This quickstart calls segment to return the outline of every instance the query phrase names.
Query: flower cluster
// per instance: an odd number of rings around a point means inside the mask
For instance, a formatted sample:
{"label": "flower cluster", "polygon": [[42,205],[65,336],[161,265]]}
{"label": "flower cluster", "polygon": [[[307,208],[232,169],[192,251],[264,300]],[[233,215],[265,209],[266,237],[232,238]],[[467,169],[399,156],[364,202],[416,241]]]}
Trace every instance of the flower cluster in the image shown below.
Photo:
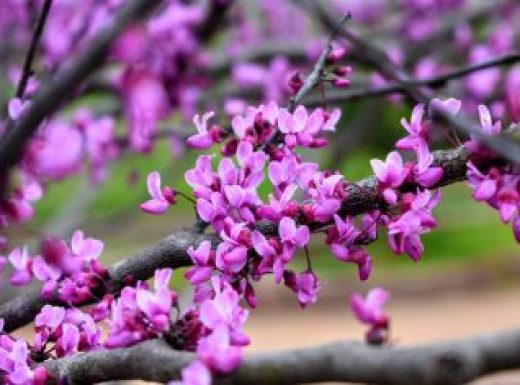
{"label": "flower cluster", "polygon": [[62,240],[51,238],[44,239],[41,246],[40,255],[30,256],[27,247],[13,249],[7,257],[13,269],[10,281],[12,285],[25,285],[29,283],[35,278],[43,283],[42,292],[43,296],[51,297],[57,294],[59,299],[72,304],[85,302],[93,297],[93,293],[102,285],[104,280],[108,279],[108,271],[97,261],[103,250],[103,242],[92,238],[85,238],[83,232],[79,230],[73,234],[70,245]]}
{"label": "flower cluster", "polygon": [[[473,138],[464,145],[471,151],[472,158],[468,164],[467,180],[469,185],[473,191],[473,198],[478,201],[485,202],[491,207],[499,212],[501,221],[506,224],[512,224],[513,232],[516,240],[520,243],[520,170],[516,167],[509,165],[486,167],[491,160],[497,160],[497,155],[491,150],[487,148]],[[493,123],[489,110],[484,105],[480,105],[479,108],[482,132],[488,135],[496,135],[500,134],[502,127],[500,121]]]}
{"label": "flower cluster", "polygon": [[[88,314],[74,308],[68,309],[61,307],[45,305],[35,319],[35,330],[34,343],[32,349],[34,355],[45,358],[53,350],[57,357],[61,357],[72,354],[79,351],[87,351],[96,349],[100,347],[101,331],[96,325],[94,319]],[[48,349],[48,344],[52,344],[51,350]]]}
{"label": "flower cluster", "polygon": [[111,297],[105,297],[104,302],[110,306],[109,332],[104,346],[110,348],[128,346],[144,340],[157,337],[169,330],[170,326],[172,308],[177,305],[177,294],[168,287],[172,272],[172,269],[160,269],[155,271],[154,280],[154,291],[151,290],[146,282],[138,282],[136,287],[126,286],[121,292],[121,297],[114,301]]}
{"label": "flower cluster", "polygon": [[[3,376],[2,381],[8,385],[45,385],[50,376],[46,369],[42,367],[36,367],[35,362],[32,358],[27,342],[21,339],[15,339],[0,331],[0,374]],[[0,329],[3,329],[3,321]]]}

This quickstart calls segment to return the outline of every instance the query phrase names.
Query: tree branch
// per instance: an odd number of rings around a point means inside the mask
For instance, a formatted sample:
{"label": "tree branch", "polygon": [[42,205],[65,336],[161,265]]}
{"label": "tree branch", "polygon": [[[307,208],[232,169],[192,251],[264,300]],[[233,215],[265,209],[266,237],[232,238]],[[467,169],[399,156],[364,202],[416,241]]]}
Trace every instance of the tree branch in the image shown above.
{"label": "tree branch", "polygon": [[34,31],[28,52],[27,53],[24,63],[21,77],[17,88],[16,95],[17,98],[23,98],[29,79],[33,73],[32,69],[32,65],[37,48],[50,10],[52,4],[52,0],[45,0]]}
{"label": "tree branch", "polygon": [[[219,376],[214,383],[229,385],[275,385],[326,382],[373,383],[388,385],[431,385],[438,384],[449,385],[462,384],[487,374],[505,370],[520,368],[520,329],[461,340],[413,347],[375,347],[352,341],[340,342],[309,348],[303,348],[272,353],[246,355],[242,364],[237,371],[228,376]],[[70,385],[89,384],[113,380],[140,379],[148,381],[166,382],[180,377],[180,370],[195,358],[194,354],[174,350],[160,339],[141,343],[129,348],[85,353],[45,363],[50,372],[59,378],[67,378]]]}
{"label": "tree branch", "polygon": [[25,145],[35,132],[44,119],[56,111],[66,101],[67,97],[73,94],[77,86],[86,79],[102,65],[108,53],[111,44],[129,24],[143,17],[154,8],[163,2],[159,1],[138,0],[133,0],[127,2],[110,26],[102,30],[90,44],[88,49],[50,82],[42,87],[33,100],[31,105],[16,122],[10,121],[6,132],[0,140],[0,177],[5,177],[23,156]]}

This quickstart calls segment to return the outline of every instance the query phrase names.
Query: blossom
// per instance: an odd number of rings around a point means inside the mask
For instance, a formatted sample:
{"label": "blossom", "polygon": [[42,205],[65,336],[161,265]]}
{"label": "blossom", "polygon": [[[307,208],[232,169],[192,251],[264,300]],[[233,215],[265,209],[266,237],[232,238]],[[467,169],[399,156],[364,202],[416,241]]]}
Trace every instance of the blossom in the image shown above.
{"label": "blossom", "polygon": [[505,91],[506,101],[507,107],[509,114],[514,122],[520,122],[520,70],[520,66],[516,64],[510,71],[506,79],[505,84]]}
{"label": "blossom", "polygon": [[320,289],[318,278],[315,273],[311,271],[307,271],[297,274],[291,271],[286,271],[284,274],[284,284],[293,290],[298,296],[298,300],[302,308],[304,308],[310,304],[317,302],[317,295]]}
{"label": "blossom", "polygon": [[312,220],[323,222],[326,222],[331,219],[336,212],[340,209],[342,200],[347,196],[342,182],[343,176],[338,174],[327,175],[323,173],[318,173],[313,175],[313,177],[308,186],[307,192],[314,201],[312,205]]}
{"label": "blossom", "polygon": [[212,279],[212,285],[215,293],[213,298],[203,302],[200,307],[200,319],[204,326],[211,330],[215,330],[224,324],[230,331],[231,342],[235,345],[248,345],[249,339],[239,330],[248,318],[248,311],[240,307],[239,302],[240,298],[237,292],[226,282],[222,282],[217,276]]}
{"label": "blossom", "polygon": [[479,105],[478,107],[480,119],[481,127],[483,132],[488,135],[495,135],[499,134],[502,128],[500,121],[493,123],[489,109],[484,105]]}
{"label": "blossom", "polygon": [[24,285],[29,283],[32,279],[33,275],[32,276],[31,265],[32,261],[28,253],[27,247],[25,246],[22,248],[14,248],[8,256],[9,263],[10,262],[14,269],[12,276],[10,281],[12,285]]}
{"label": "blossom", "polygon": [[323,125],[324,121],[323,111],[319,109],[315,109],[309,116],[305,107],[299,105],[292,115],[287,109],[279,109],[278,122],[279,128],[282,133],[285,134],[284,139],[286,144],[289,148],[293,148],[297,145],[308,147],[314,142],[314,136],[319,132]]}
{"label": "blossom", "polygon": [[145,283],[139,282],[135,288],[128,286],[121,291],[121,297],[111,303],[111,317],[108,321],[109,327],[109,333],[104,345],[109,348],[129,346],[140,341],[159,336],[170,328],[170,314],[172,307],[176,302],[176,293],[170,290],[168,286],[172,271],[171,269],[160,269],[155,271],[154,278],[154,291],[150,290]]}
{"label": "blossom", "polygon": [[148,175],[147,180],[147,185],[148,191],[152,199],[145,202],[140,206],[142,210],[148,213],[153,214],[161,214],[165,213],[170,205],[175,203],[175,200],[172,189],[167,187],[161,190],[161,180],[159,172],[154,171]]}
{"label": "blossom", "polygon": [[398,152],[394,151],[389,153],[385,163],[378,159],[372,159],[370,162],[374,172],[379,182],[380,186],[383,191],[383,195],[386,201],[391,204],[395,204],[397,200],[397,195],[394,189],[399,188],[408,175],[409,170],[403,166],[403,162],[401,157]]}
{"label": "blossom", "polygon": [[439,110],[450,113],[450,114],[455,115],[460,111],[462,103],[459,99],[452,98],[444,99],[434,98],[430,103],[430,113],[436,111],[434,110]]}
{"label": "blossom", "polygon": [[167,385],[211,385],[211,373],[208,369],[204,364],[197,360],[191,363],[181,371],[182,381],[170,381]]}
{"label": "blossom", "polygon": [[409,123],[404,117],[401,121],[402,125],[408,133],[407,137],[400,139],[396,144],[396,148],[404,150],[414,150],[418,146],[424,143],[428,144],[430,125],[428,122],[423,122],[423,117],[425,112],[425,108],[424,104],[419,104],[414,107]]}
{"label": "blossom", "polygon": [[436,226],[436,222],[431,214],[431,210],[436,206],[440,199],[439,192],[432,196],[430,190],[426,190],[416,194],[411,200],[408,210],[401,215],[391,220],[388,225],[388,234],[390,247],[394,253],[401,254],[407,252],[414,261],[418,261],[423,254],[424,248],[419,235],[427,232]]}
{"label": "blossom", "polygon": [[384,312],[383,307],[388,300],[390,296],[388,292],[381,288],[374,288],[368,292],[365,298],[361,295],[357,293],[351,294],[350,307],[355,317],[361,322],[371,326],[386,326],[389,321],[389,317]]}
{"label": "blossom", "polygon": [[213,263],[214,263],[215,253],[211,249],[211,243],[208,241],[203,241],[196,250],[191,245],[187,251],[194,265],[186,271],[185,276],[190,282],[195,285],[207,281],[211,276],[214,268]]}
{"label": "blossom", "polygon": [[213,370],[224,374],[228,374],[237,368],[242,359],[242,355],[240,347],[232,345],[229,329],[224,325],[220,325],[207,336],[200,339],[197,349],[197,355],[200,361]]}
{"label": "blossom", "polygon": [[208,120],[214,116],[214,112],[212,111],[204,114],[202,118],[198,115],[194,115],[193,122],[197,129],[198,133],[189,137],[187,140],[187,144],[191,147],[198,149],[206,149],[210,148],[216,139],[212,132],[208,132],[207,125]]}

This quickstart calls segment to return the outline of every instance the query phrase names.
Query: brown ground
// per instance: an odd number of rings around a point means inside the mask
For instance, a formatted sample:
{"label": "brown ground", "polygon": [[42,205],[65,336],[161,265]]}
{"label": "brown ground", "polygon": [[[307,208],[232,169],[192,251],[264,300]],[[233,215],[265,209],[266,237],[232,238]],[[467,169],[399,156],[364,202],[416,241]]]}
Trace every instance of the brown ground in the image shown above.
{"label": "brown ground", "polygon": [[[472,291],[429,296],[408,298],[397,297],[390,301],[389,312],[392,316],[393,336],[394,342],[400,345],[411,345],[464,337],[501,330],[520,327],[520,285],[512,288]],[[302,311],[294,306],[289,305],[264,311],[260,308],[252,314],[246,328],[253,341],[250,351],[262,351],[314,345],[342,339],[361,339],[363,334],[363,327],[353,320],[345,304],[339,303],[331,306],[323,303]],[[474,383],[480,385],[520,385],[520,373],[508,373],[483,379]]]}

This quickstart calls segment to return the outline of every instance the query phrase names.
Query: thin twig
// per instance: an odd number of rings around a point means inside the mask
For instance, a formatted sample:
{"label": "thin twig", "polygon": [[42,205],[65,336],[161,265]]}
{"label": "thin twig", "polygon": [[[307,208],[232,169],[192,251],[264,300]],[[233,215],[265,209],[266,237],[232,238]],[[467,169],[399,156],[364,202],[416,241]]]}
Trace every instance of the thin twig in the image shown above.
{"label": "thin twig", "polygon": [[[520,53],[513,53],[502,56],[477,64],[459,68],[447,73],[424,79],[415,79],[404,81],[398,83],[376,88],[368,88],[350,89],[346,91],[328,92],[327,97],[327,102],[340,102],[385,96],[397,93],[406,93],[406,87],[428,87],[436,89],[444,86],[452,80],[456,80],[482,70],[495,67],[510,65],[520,62]],[[318,104],[321,102],[321,98],[314,98],[310,97],[305,99],[305,103]]]}
{"label": "thin twig", "polygon": [[302,86],[298,91],[295,96],[292,97],[289,102],[288,107],[289,112],[293,112],[296,106],[307,92],[308,92],[319,82],[328,57],[332,50],[334,41],[338,35],[342,30],[346,23],[351,17],[351,13],[346,13],[337,24],[330,36],[326,46],[321,53],[312,71],[308,76]]}
{"label": "thin twig", "polygon": [[[327,58],[332,50],[334,41],[343,28],[346,23],[351,17],[351,13],[346,13],[341,18],[332,31],[328,41],[317,60],[311,73],[307,77],[302,86],[294,96],[290,98],[287,108],[289,112],[293,113],[297,105],[301,100],[320,80],[327,61]],[[278,128],[276,129],[267,142],[264,147],[278,143],[280,140],[280,132]]]}
{"label": "thin twig", "polygon": [[49,13],[52,5],[52,0],[45,0],[36,25],[32,38],[29,49],[25,58],[21,77],[17,87],[16,96],[18,98],[23,98],[25,93],[26,88],[30,78],[33,74],[32,66],[35,54],[37,50],[46,22]]}

